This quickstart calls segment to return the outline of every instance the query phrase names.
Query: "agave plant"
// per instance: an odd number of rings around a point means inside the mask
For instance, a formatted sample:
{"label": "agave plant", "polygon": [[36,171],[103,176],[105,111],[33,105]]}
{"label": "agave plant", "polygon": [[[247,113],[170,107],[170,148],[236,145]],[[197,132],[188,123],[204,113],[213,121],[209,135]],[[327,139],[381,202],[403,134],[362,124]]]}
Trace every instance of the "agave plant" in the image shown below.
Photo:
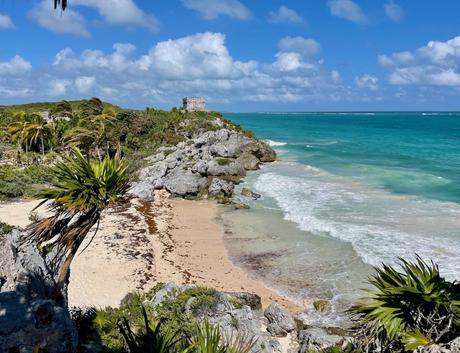
{"label": "agave plant", "polygon": [[36,221],[30,225],[25,236],[25,241],[34,242],[39,245],[54,246],[55,250],[52,265],[61,265],[57,281],[57,288],[62,289],[67,280],[71,263],[80,246],[92,228],[95,227],[93,238],[98,229],[102,212],[122,198],[129,188],[129,177],[125,163],[118,155],[111,157],[107,156],[101,161],[87,159],[78,149],[74,149],[74,155],[59,163],[53,168],[53,173],[58,181],[51,188],[43,190],[38,194],[38,198],[43,199],[37,208],[48,202],[48,209],[53,212],[52,216]]}
{"label": "agave plant", "polygon": [[401,272],[391,266],[383,264],[381,268],[376,268],[376,274],[370,278],[369,282],[373,288],[367,290],[370,295],[365,298],[362,303],[355,306],[350,310],[359,320],[360,327],[359,336],[368,348],[372,346],[388,347],[394,345],[403,345],[405,350],[409,351],[432,342],[445,342],[460,333],[460,283],[446,281],[440,274],[438,266],[434,262],[426,263],[418,255],[414,263],[400,258]]}

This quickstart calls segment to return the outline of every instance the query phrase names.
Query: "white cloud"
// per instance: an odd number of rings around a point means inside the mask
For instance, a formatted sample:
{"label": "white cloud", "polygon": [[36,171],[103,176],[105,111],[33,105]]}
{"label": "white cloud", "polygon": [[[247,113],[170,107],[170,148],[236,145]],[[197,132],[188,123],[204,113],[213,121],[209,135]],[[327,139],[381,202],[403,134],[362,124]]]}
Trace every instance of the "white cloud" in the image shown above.
{"label": "white cloud", "polygon": [[51,1],[44,0],[33,7],[28,13],[29,17],[36,21],[41,26],[53,32],[66,34],[70,34],[83,37],[89,37],[90,33],[87,29],[87,24],[83,16],[71,9],[68,9],[64,12],[54,10],[53,5]]}
{"label": "white cloud", "polygon": [[289,52],[285,53],[278,53],[276,56],[277,59],[274,65],[277,68],[282,72],[287,71],[293,71],[298,69],[302,67],[301,57],[300,54],[292,52]]}
{"label": "white cloud", "polygon": [[67,88],[71,83],[71,82],[67,80],[53,79],[49,84],[49,94],[52,96],[61,96],[66,94],[67,92]]}
{"label": "white cloud", "polygon": [[429,41],[426,46],[421,47],[412,52],[408,51],[400,52],[387,55],[380,55],[377,60],[381,66],[391,70],[388,79],[391,84],[402,85],[428,85],[451,86],[460,86],[460,36],[459,36],[444,42],[438,41]]}
{"label": "white cloud", "polygon": [[138,64],[143,68],[152,67],[162,76],[170,78],[184,78],[188,79],[201,77],[214,78],[228,78],[237,77],[242,74],[242,63],[235,63],[231,57],[225,45],[225,35],[218,33],[210,33],[208,32],[189,36],[178,39],[161,42],[151,49],[148,56],[144,56]]}
{"label": "white cloud", "polygon": [[10,29],[15,27],[10,17],[6,15],[0,14],[0,29]]}
{"label": "white cloud", "polygon": [[28,72],[32,70],[32,65],[21,57],[17,55],[10,60],[5,62],[0,62],[0,75],[10,75],[14,76],[23,74]]}
{"label": "white cloud", "polygon": [[404,14],[402,8],[391,0],[387,3],[384,4],[384,10],[387,17],[396,22],[400,21],[403,17]]}
{"label": "white cloud", "polygon": [[133,0],[74,0],[71,6],[85,6],[95,8],[104,19],[108,23],[112,25],[126,25],[142,27],[146,28],[152,31],[157,31],[159,28],[159,21],[152,15],[146,13],[137,6]]}
{"label": "white cloud", "polygon": [[367,17],[362,10],[359,5],[351,0],[329,0],[328,3],[329,8],[332,15],[341,18],[357,23],[362,24],[366,24],[368,21]]}
{"label": "white cloud", "polygon": [[82,77],[77,77],[75,80],[75,86],[78,92],[83,94],[87,94],[88,93],[92,90],[96,83],[96,78],[93,76],[80,76]]}
{"label": "white cloud", "polygon": [[159,28],[159,22],[153,15],[147,14],[138,7],[133,0],[74,0],[72,3],[72,8],[67,8],[65,12],[53,10],[53,5],[51,1],[43,0],[34,6],[29,12],[29,17],[34,20],[43,27],[53,32],[76,35],[76,36],[89,37],[90,34],[87,22],[81,14],[75,10],[75,7],[80,6],[90,7],[97,10],[106,23],[112,25],[121,25],[143,27],[156,32]]}
{"label": "white cloud", "polygon": [[377,91],[379,87],[378,86],[379,79],[376,77],[372,75],[366,74],[366,75],[355,77],[355,84],[360,88],[365,89],[369,89],[372,91]]}
{"label": "white cloud", "polygon": [[[10,94],[23,92],[31,100],[49,99],[53,97],[73,98],[84,97],[89,93],[122,105],[177,105],[183,95],[205,95],[210,102],[285,102],[321,100],[328,101],[333,96],[335,101],[347,95],[348,88],[341,84],[340,74],[336,71],[328,71],[321,65],[298,52],[282,51],[274,55],[273,60],[266,62],[259,62],[254,60],[240,61],[233,58],[225,44],[225,35],[218,33],[200,33],[193,35],[159,42],[146,53],[137,53],[135,47],[128,43],[116,43],[110,52],[92,49],[75,52],[67,47],[57,53],[52,64],[29,72],[26,80],[18,80],[14,78],[0,77],[0,88],[8,87]],[[43,89],[43,82],[48,82],[48,89]]]}
{"label": "white cloud", "polygon": [[250,18],[251,14],[248,8],[239,1],[237,0],[182,0],[183,5],[188,8],[192,10],[198,11],[204,18],[208,20],[212,20],[216,18],[221,15],[225,15],[231,17],[241,20],[246,20]]}
{"label": "white cloud", "polygon": [[282,5],[277,11],[273,11],[269,13],[269,18],[270,22],[275,23],[303,23],[304,21],[302,17],[294,10]]}
{"label": "white cloud", "polygon": [[314,40],[309,38],[299,37],[301,36],[293,37],[288,36],[281,39],[278,43],[278,48],[283,51],[288,52],[295,52],[307,57],[315,55],[319,53],[321,49],[320,44]]}

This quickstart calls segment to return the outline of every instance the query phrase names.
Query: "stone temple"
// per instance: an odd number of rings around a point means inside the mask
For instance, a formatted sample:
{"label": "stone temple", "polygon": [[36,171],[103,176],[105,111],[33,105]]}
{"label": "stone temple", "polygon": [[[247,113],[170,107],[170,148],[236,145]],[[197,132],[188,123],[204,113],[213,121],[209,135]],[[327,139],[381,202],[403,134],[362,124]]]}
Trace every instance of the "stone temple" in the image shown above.
{"label": "stone temple", "polygon": [[204,97],[184,97],[183,100],[183,108],[187,111],[204,111],[206,110]]}

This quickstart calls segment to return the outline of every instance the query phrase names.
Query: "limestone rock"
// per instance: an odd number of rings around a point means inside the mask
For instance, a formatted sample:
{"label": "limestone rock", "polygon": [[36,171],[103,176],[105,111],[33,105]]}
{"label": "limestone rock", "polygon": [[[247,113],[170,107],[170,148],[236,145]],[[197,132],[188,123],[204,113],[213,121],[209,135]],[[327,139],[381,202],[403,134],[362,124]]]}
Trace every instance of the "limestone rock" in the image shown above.
{"label": "limestone rock", "polygon": [[164,183],[165,189],[175,195],[182,196],[193,195],[197,195],[201,189],[206,185],[206,179],[199,174],[194,173],[189,170],[185,170],[180,168],[176,168],[168,175]]}
{"label": "limestone rock", "polygon": [[231,159],[221,158],[216,158],[208,163],[208,168],[207,173],[211,176],[245,176],[246,172],[242,165],[235,160]]}
{"label": "limestone rock", "polygon": [[244,187],[241,191],[241,195],[248,197],[250,197],[255,200],[259,199],[262,196],[259,194],[254,192],[248,188]]}
{"label": "limestone rock", "polygon": [[55,300],[56,296],[54,274],[50,272],[49,265],[39,253],[37,247],[33,244],[24,243],[19,241],[21,234],[17,229],[10,234],[1,238],[0,244],[1,270],[4,277],[4,284],[1,288],[0,297],[0,352],[32,352],[34,347],[38,347],[49,353],[75,352],[77,345],[77,331],[68,311],[66,300],[66,288],[63,292],[59,301]]}
{"label": "limestone rock", "polygon": [[286,308],[280,304],[273,301],[266,309],[264,312],[264,316],[268,319],[269,323],[267,329],[272,335],[277,337],[286,336],[286,334],[296,329],[296,325],[294,320],[292,316]]}
{"label": "limestone rock", "polygon": [[250,206],[244,203],[236,203],[235,202],[234,207],[237,210],[246,209],[250,209]]}
{"label": "limestone rock", "polygon": [[153,298],[148,303],[154,307],[162,302],[167,299],[173,299],[179,294],[183,291],[182,290],[179,286],[172,282],[168,282],[164,287],[157,291]]}
{"label": "limestone rock", "polygon": [[453,353],[460,353],[460,336],[450,342],[449,345],[449,347],[452,352]]}
{"label": "limestone rock", "polygon": [[226,294],[230,297],[236,299],[241,305],[245,305],[250,307],[253,310],[260,310],[262,307],[261,301],[261,297],[256,294],[243,292],[228,292],[224,293]]}
{"label": "limestone rock", "polygon": [[213,178],[211,184],[208,189],[209,193],[214,196],[222,195],[227,196],[231,196],[233,192],[234,186],[234,184],[230,182],[217,178]]}
{"label": "limestone rock", "polygon": [[313,305],[316,311],[321,312],[326,312],[331,310],[331,303],[327,300],[317,300],[313,302]]}
{"label": "limestone rock", "polygon": [[255,170],[259,169],[260,161],[257,157],[252,154],[248,152],[243,152],[237,159],[238,162],[247,170]]}
{"label": "limestone rock", "polygon": [[336,335],[332,335],[327,333],[324,329],[316,327],[312,327],[305,330],[300,331],[299,336],[300,349],[299,353],[305,353],[311,350],[322,350],[331,347],[339,345],[344,341],[343,337]]}

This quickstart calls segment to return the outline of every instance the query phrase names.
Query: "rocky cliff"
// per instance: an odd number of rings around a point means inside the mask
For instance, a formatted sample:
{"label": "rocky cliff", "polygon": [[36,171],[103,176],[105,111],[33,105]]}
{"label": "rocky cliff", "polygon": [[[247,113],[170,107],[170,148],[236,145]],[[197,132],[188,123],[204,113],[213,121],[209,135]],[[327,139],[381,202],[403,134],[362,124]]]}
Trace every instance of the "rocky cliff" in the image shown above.
{"label": "rocky cliff", "polygon": [[[265,142],[256,139],[226,123],[220,118],[211,121],[210,131],[194,131],[191,136],[183,135],[185,140],[173,147],[161,147],[156,154],[148,158],[149,166],[139,171],[138,178],[131,191],[133,195],[146,199],[151,198],[155,189],[165,189],[174,195],[184,197],[204,197],[211,196],[218,199],[223,199],[231,197],[235,185],[246,175],[246,171],[258,169],[261,163],[275,161],[276,155],[272,148]],[[187,119],[180,124],[187,125]]]}

